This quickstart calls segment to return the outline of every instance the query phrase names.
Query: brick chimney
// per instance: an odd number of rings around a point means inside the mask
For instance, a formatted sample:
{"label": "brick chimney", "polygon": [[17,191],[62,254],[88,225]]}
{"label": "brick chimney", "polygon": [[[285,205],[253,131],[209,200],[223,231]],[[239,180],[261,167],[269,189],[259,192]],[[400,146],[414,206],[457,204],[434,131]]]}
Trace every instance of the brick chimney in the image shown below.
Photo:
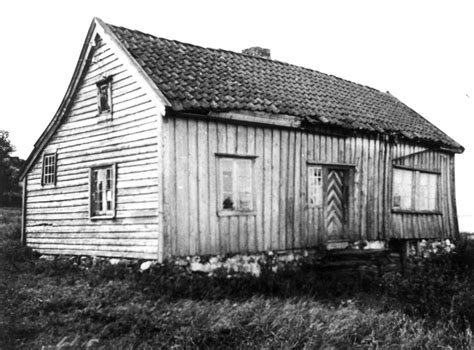
{"label": "brick chimney", "polygon": [[242,53],[251,56],[259,57],[263,58],[270,59],[270,49],[263,48],[259,47],[253,47],[246,49],[242,50]]}

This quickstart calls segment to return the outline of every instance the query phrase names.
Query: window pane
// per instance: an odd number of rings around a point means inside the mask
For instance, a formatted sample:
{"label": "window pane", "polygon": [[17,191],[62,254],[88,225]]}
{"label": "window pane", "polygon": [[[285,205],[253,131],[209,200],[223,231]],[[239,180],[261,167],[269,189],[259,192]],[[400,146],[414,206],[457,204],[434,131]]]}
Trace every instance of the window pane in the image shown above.
{"label": "window pane", "polygon": [[395,168],[393,174],[393,207],[400,209],[413,209],[412,197],[413,179],[413,171],[400,169]]}
{"label": "window pane", "polygon": [[419,185],[417,189],[417,193],[416,197],[417,201],[416,205],[417,209],[422,210],[436,210],[437,186],[437,179],[438,175],[434,174],[419,172]]}
{"label": "window pane", "polygon": [[308,168],[308,203],[310,207],[321,206],[322,204],[322,167],[315,167],[313,166]]}
{"label": "window pane", "polygon": [[251,195],[252,187],[252,179],[251,164],[251,160],[247,159],[240,159],[236,160],[237,170],[237,184],[239,199],[239,209],[245,211],[252,210],[252,193]]}
{"label": "window pane", "polygon": [[222,200],[222,209],[234,209],[233,182],[233,161],[228,159],[221,159],[220,168],[221,166],[221,172]]}

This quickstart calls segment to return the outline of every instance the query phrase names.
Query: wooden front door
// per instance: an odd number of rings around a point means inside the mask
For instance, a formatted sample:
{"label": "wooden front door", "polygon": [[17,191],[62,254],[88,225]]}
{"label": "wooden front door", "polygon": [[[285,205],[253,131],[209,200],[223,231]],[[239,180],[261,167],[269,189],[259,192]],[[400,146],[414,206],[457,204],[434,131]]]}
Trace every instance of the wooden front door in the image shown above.
{"label": "wooden front door", "polygon": [[309,240],[314,243],[318,242],[321,243],[329,241],[334,241],[343,240],[347,235],[349,199],[349,182],[350,174],[348,168],[335,167],[319,165],[309,165],[308,170],[308,228]]}
{"label": "wooden front door", "polygon": [[347,170],[339,169],[334,169],[328,168],[326,172],[327,176],[326,196],[325,205],[325,226],[327,237],[329,241],[343,239],[345,235],[345,229],[347,221],[347,209],[348,205],[347,200],[348,199],[347,192]]}

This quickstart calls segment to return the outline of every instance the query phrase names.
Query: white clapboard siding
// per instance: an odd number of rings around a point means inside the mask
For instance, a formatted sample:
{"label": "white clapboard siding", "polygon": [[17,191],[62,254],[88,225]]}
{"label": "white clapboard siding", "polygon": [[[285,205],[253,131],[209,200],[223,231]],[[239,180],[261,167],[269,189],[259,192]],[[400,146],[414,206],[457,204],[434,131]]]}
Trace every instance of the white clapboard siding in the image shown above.
{"label": "white clapboard siding", "polygon": [[[157,106],[152,103],[150,97],[134,78],[125,62],[121,61],[108,45],[101,43],[96,49],[92,62],[83,75],[73,99],[72,105],[64,117],[63,122],[49,141],[45,152],[57,152],[57,180],[55,185],[41,186],[42,156],[38,158],[27,176],[26,221],[26,238],[29,245],[40,252],[51,254],[68,254],[110,256],[137,258],[158,258],[158,202],[160,197],[158,191],[158,149],[157,142],[159,117]],[[89,206],[90,190],[89,177],[91,167],[109,164],[116,164],[116,210],[114,219],[91,220]],[[99,121],[97,114],[97,90],[96,83],[104,74],[113,75],[112,87],[113,121]]]}

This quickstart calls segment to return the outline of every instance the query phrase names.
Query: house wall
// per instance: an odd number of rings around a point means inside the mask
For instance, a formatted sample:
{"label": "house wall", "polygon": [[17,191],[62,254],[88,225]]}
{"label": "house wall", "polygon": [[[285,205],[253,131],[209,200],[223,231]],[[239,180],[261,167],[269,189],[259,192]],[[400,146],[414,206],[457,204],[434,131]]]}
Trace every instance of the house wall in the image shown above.
{"label": "house wall", "polygon": [[[112,256],[157,259],[159,226],[158,217],[159,191],[158,161],[158,129],[161,118],[158,107],[135,79],[127,65],[115,53],[109,44],[101,41],[91,59],[91,63],[83,76],[71,107],[62,124],[49,141],[44,153],[57,152],[57,186],[41,186],[42,154],[38,158],[26,177],[27,182],[25,230],[27,244],[43,253]],[[91,167],[116,163],[117,168],[116,179],[116,219],[91,221],[89,210],[89,172]],[[104,73],[112,75],[113,121],[98,122],[97,109],[96,83]]]}
{"label": "house wall", "polygon": [[393,163],[414,168],[440,171],[438,187],[438,198],[439,214],[422,213],[392,213],[391,224],[391,237],[400,238],[444,238],[457,237],[458,233],[458,228],[454,184],[454,154],[450,154],[442,152],[437,152],[428,150],[406,156],[398,148],[395,153]]}
{"label": "house wall", "polygon": [[[164,207],[164,256],[177,255],[214,254],[307,248],[328,242],[323,230],[315,229],[318,224],[308,222],[306,169],[308,161],[335,163],[354,165],[349,226],[345,239],[349,241],[387,239],[391,236],[401,238],[428,237],[435,235],[453,235],[455,231],[452,217],[454,201],[444,195],[452,184],[448,179],[450,175],[448,167],[451,158],[443,155],[447,160],[434,165],[443,168],[443,198],[442,215],[432,216],[409,215],[391,216],[391,202],[392,162],[397,157],[426,150],[422,147],[384,142],[378,137],[363,136],[354,137],[332,136],[292,129],[276,128],[234,124],[202,119],[172,117],[166,120],[163,126],[165,150]],[[217,216],[217,182],[216,152],[223,153],[257,156],[255,161],[256,201],[256,214],[244,216]]]}

